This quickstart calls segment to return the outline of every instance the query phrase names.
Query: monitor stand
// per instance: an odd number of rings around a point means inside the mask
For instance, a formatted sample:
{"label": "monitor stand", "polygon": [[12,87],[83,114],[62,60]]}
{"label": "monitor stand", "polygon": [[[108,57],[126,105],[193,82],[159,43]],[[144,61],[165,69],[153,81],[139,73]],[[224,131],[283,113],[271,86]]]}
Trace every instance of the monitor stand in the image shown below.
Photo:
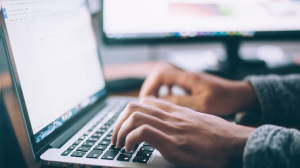
{"label": "monitor stand", "polygon": [[248,70],[255,69],[264,69],[266,68],[266,64],[264,61],[258,60],[247,61],[240,58],[239,52],[241,41],[239,38],[236,38],[232,37],[232,38],[224,40],[223,39],[223,44],[226,52],[227,58],[227,60],[221,64],[221,71],[228,72],[233,73],[231,72],[240,73]]}

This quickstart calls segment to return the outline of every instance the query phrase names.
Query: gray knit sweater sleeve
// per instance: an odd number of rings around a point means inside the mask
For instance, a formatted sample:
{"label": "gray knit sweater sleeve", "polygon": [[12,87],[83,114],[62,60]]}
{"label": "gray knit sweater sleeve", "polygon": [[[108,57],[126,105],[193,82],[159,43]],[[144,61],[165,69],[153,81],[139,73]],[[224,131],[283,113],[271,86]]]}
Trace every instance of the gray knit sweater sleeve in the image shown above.
{"label": "gray knit sweater sleeve", "polygon": [[300,123],[300,75],[291,75],[283,76],[271,75],[266,76],[251,76],[246,78],[250,83],[253,87],[259,102],[260,106],[260,118],[263,123],[285,123],[283,122],[292,123]]}
{"label": "gray knit sweater sleeve", "polygon": [[252,133],[247,142],[246,146],[244,150],[243,163],[244,168],[300,168],[300,134],[297,130],[284,128],[270,125],[265,125],[258,128]]}
{"label": "gray knit sweater sleeve", "polygon": [[[294,129],[290,129],[269,125],[265,125],[256,129],[251,135],[248,140],[244,150],[243,167],[246,168],[300,168],[300,132]],[[300,75],[290,75],[281,77],[274,75],[268,76],[254,76],[246,78],[253,87],[260,105],[260,112],[259,114],[262,122],[267,123],[300,123]]]}

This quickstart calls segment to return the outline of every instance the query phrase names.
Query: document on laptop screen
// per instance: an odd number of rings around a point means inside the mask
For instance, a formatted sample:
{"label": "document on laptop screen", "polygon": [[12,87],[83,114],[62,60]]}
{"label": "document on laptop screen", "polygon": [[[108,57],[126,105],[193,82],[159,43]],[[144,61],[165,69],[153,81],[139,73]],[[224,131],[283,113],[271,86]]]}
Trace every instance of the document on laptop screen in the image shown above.
{"label": "document on laptop screen", "polygon": [[[44,129],[47,133],[43,132],[37,141],[41,140],[64,122],[70,118],[81,109],[95,100],[95,95],[105,88],[105,83],[98,54],[96,39],[92,26],[91,17],[84,0],[40,0],[14,1],[4,0],[2,3],[3,13],[15,63],[33,131],[34,135]],[[51,122],[53,127],[47,128]]]}

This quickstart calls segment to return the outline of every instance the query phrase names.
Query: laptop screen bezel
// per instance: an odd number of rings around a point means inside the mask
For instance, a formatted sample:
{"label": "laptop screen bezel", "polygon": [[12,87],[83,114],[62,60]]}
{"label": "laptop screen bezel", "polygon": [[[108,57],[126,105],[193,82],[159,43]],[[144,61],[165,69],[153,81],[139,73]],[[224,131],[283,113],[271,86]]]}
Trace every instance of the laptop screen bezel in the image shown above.
{"label": "laptop screen bezel", "polygon": [[[99,100],[95,102],[83,110],[78,114],[65,123],[60,127],[54,131],[38,143],[36,143],[35,137],[31,125],[26,105],[22,89],[13,54],[11,44],[9,38],[7,29],[2,11],[2,5],[0,11],[0,31],[0,35],[4,41],[6,57],[7,57],[10,72],[14,88],[15,88],[16,95],[20,109],[20,110],[24,124],[25,129],[31,150],[35,160],[40,162],[40,156],[44,150],[45,151],[50,148],[49,144],[59,136],[84,115],[96,104],[104,100],[108,95],[106,85],[106,81],[103,89],[105,93]],[[94,29],[94,25],[92,25],[97,41],[97,45],[99,42],[99,34]],[[98,57],[103,73],[103,67],[100,55],[99,47],[98,49]]]}

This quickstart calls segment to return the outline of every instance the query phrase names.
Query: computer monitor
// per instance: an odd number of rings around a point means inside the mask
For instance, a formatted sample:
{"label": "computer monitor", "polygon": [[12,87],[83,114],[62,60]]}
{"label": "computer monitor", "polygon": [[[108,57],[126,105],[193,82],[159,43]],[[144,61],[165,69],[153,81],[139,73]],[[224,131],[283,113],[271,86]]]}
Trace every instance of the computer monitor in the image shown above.
{"label": "computer monitor", "polygon": [[103,0],[103,33],[104,41],[108,44],[148,43],[173,42],[202,41],[221,40],[224,42],[229,60],[238,59],[239,40],[252,39],[265,39],[300,38],[300,0]]}

